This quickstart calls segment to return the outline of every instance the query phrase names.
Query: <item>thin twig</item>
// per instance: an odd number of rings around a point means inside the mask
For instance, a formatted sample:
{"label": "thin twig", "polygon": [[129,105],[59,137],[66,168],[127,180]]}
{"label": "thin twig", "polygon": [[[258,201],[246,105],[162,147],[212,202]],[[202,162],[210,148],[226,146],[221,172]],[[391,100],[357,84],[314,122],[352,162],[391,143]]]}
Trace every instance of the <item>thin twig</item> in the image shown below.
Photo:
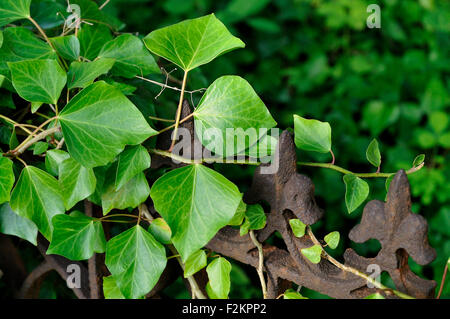
{"label": "thin twig", "polygon": [[444,269],[443,276],[441,282],[440,288],[437,296],[436,299],[440,299],[440,297],[442,293],[446,278],[446,275],[448,271],[448,265],[449,263],[447,262],[445,267]]}
{"label": "thin twig", "polygon": [[174,130],[172,134],[172,142],[170,147],[168,151],[170,152],[172,151],[174,146],[177,139],[178,125],[179,127],[181,114],[185,88],[186,86],[188,71],[185,71],[184,73],[180,96],[176,116],[176,120]]}
{"label": "thin twig", "polygon": [[267,289],[266,282],[264,276],[263,269],[264,265],[264,261],[263,248],[261,243],[259,243],[252,229],[249,233],[251,238],[251,239],[255,246],[257,247],[259,255],[259,262],[258,266],[257,271],[260,281],[264,299],[267,299]]}
{"label": "thin twig", "polygon": [[12,154],[16,156],[20,154],[21,154],[32,145],[37,142],[52,134],[53,134],[60,130],[60,127],[55,126],[47,130],[42,132],[31,139],[22,144],[12,151]]}
{"label": "thin twig", "polygon": [[[166,84],[156,81],[140,76],[134,76],[137,78],[148,82],[159,86],[163,88],[166,88],[181,92],[181,89],[177,87],[170,86]],[[202,92],[206,90],[206,88],[199,88],[201,89],[191,90],[193,91],[186,90],[183,92],[192,94],[193,93]],[[159,96],[159,95],[161,92],[157,95]],[[157,98],[156,96],[155,99]]]}

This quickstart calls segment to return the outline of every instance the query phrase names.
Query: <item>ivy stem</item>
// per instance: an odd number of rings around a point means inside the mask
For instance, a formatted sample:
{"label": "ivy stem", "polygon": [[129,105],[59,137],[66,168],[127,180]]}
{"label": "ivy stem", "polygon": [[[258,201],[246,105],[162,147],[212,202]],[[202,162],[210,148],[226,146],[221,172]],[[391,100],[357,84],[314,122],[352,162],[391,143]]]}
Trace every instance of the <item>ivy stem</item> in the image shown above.
{"label": "ivy stem", "polygon": [[175,144],[178,130],[178,127],[180,123],[180,120],[182,107],[184,95],[185,85],[186,87],[187,77],[188,71],[185,71],[184,74],[183,79],[180,96],[179,102],[177,110],[175,125],[174,130],[172,134],[173,137],[171,145],[168,151],[171,152]]}
{"label": "ivy stem", "polygon": [[24,124],[20,124],[17,122],[5,116],[0,114],[0,118],[1,118],[10,123],[14,125],[14,126],[21,127],[26,133],[31,134],[33,133],[25,127],[31,125]]}
{"label": "ivy stem", "polygon": [[20,161],[26,168],[27,166],[26,162],[19,157],[16,157],[16,159]]}
{"label": "ivy stem", "polygon": [[[171,129],[175,127],[175,124],[173,124],[169,126],[159,131],[158,130],[158,134],[160,134]],[[192,117],[193,117],[194,113],[192,113],[190,114],[182,119],[183,120],[180,120],[179,124],[182,124],[183,123]]]}
{"label": "ivy stem", "polygon": [[[344,271],[349,272],[355,275],[364,279],[369,282],[375,287],[384,291],[389,291],[393,293],[399,297],[405,299],[416,299],[408,295],[399,291],[392,289],[382,284],[376,280],[362,272],[354,268],[342,264],[335,259],[331,256],[322,248],[322,257],[323,256],[334,265],[340,269]],[[310,238],[315,245],[319,245],[323,248],[323,246],[318,240],[313,233],[310,227],[311,226],[307,226],[307,231]]]}
{"label": "ivy stem", "polygon": [[152,116],[148,116],[149,119],[163,122],[175,122],[175,120],[170,119],[166,119]]}
{"label": "ivy stem", "polygon": [[[137,78],[142,80],[159,86],[163,88],[166,88],[181,92],[183,90],[177,87],[171,86],[170,86],[166,84],[156,81],[140,76],[134,76]],[[202,89],[191,90],[193,91],[186,90],[183,92],[191,94],[198,92],[201,92],[207,90],[204,88],[200,88]]]}
{"label": "ivy stem", "polygon": [[55,119],[57,117],[54,117],[49,119],[44,122],[38,127],[18,146],[11,152],[15,155],[17,155],[23,153],[26,149],[36,142],[58,131],[60,128],[56,126],[44,131],[40,133],[35,136],[34,135],[46,125]]}
{"label": "ivy stem", "polygon": [[249,234],[250,234],[251,239],[255,246],[257,247],[259,256],[259,261],[257,271],[260,281],[263,295],[263,299],[267,299],[267,288],[265,280],[263,271],[264,265],[264,261],[263,248],[261,243],[259,243],[255,235],[253,230],[250,230]]}
{"label": "ivy stem", "polygon": [[448,270],[448,265],[449,263],[447,262],[445,267],[444,270],[439,291],[437,296],[436,299],[440,299],[440,297],[442,293],[444,286],[446,278],[446,277]]}
{"label": "ivy stem", "polygon": [[[302,162],[297,162],[297,164],[301,166],[318,167],[331,169],[339,172],[345,174],[350,174],[354,175],[358,177],[367,178],[386,178],[396,173],[382,173],[378,172],[372,173],[355,173],[336,165],[328,163],[324,163]],[[421,169],[424,165],[424,163],[421,164],[406,171],[406,174],[411,174]]]}

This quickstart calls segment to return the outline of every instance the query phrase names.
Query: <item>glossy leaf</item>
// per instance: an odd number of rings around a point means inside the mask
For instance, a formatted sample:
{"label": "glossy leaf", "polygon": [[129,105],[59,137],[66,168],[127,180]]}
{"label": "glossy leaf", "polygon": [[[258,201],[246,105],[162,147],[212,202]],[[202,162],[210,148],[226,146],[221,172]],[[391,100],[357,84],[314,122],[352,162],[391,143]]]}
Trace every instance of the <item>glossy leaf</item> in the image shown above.
{"label": "glossy leaf", "polygon": [[226,259],[222,257],[215,258],[207,267],[206,271],[208,275],[209,281],[206,289],[209,296],[214,299],[227,299],[230,290],[231,284],[230,275],[232,267],[230,263]]}
{"label": "glossy leaf", "polygon": [[61,163],[61,162],[70,157],[70,156],[67,152],[60,150],[58,150],[54,149],[56,150],[51,150],[47,151],[45,158],[45,167],[48,173],[49,173],[54,176],[58,176],[59,174],[59,167]]}
{"label": "glossy leaf", "polygon": [[68,158],[61,162],[59,169],[59,184],[66,209],[68,210],[72,208],[75,204],[91,195],[95,191],[96,179],[92,168],[88,168],[84,167],[72,158]]}
{"label": "glossy leaf", "polygon": [[103,58],[92,62],[72,62],[69,68],[67,76],[68,78],[68,89],[77,88],[84,88],[88,86],[94,82],[99,76],[107,73],[111,69],[115,62],[114,59],[107,58]]}
{"label": "glossy leaf", "polygon": [[71,156],[81,164],[86,167],[104,166],[108,163],[123,150],[126,144],[139,144],[156,133],[148,124],[139,110],[118,90],[102,81],[98,81],[86,88],[76,95],[66,106],[60,114],[59,120],[68,150]]}
{"label": "glossy leaf", "polygon": [[163,218],[157,218],[152,221],[148,230],[158,241],[164,244],[169,244],[171,243],[171,239],[172,233],[170,228]]}
{"label": "glossy leaf", "polygon": [[184,278],[186,278],[193,275],[203,268],[206,267],[207,263],[207,258],[206,254],[204,250],[199,250],[191,255],[186,261],[185,264],[184,274]]}
{"label": "glossy leaf", "polygon": [[80,55],[89,60],[94,60],[98,55],[104,44],[108,42],[113,39],[109,28],[102,24],[93,24],[95,25],[82,24],[78,37],[80,44]]}
{"label": "glossy leaf", "polygon": [[33,145],[33,155],[38,155],[44,153],[48,148],[48,143],[40,141]]}
{"label": "glossy leaf", "polygon": [[245,217],[245,213],[247,209],[247,203],[246,205],[242,199],[233,217],[228,224],[229,225],[233,226],[237,226],[241,225]]}
{"label": "glossy leaf", "polygon": [[306,225],[299,219],[290,219],[289,222],[291,228],[294,235],[299,238],[304,236],[305,235]]}
{"label": "glossy leaf", "polygon": [[317,152],[326,153],[331,150],[331,128],[329,123],[316,120],[312,119],[306,119],[301,117],[297,115],[294,115],[294,123],[295,141],[295,145],[300,149],[308,151],[313,151]]}
{"label": "glossy leaf", "polygon": [[119,189],[139,173],[150,167],[151,161],[150,156],[148,152],[144,147],[140,145],[134,146],[127,146],[123,152],[119,155],[118,160],[116,177],[115,184],[116,189]]}
{"label": "glossy leaf", "polygon": [[373,139],[369,145],[366,151],[366,157],[367,159],[373,166],[378,167],[381,165],[381,156],[377,140],[375,139]]}
{"label": "glossy leaf", "polygon": [[216,18],[214,13],[206,16],[181,22],[173,25],[156,30],[152,32],[143,39],[148,49],[155,54],[168,60],[182,68],[183,70],[188,71],[204,64],[208,63],[218,56],[234,49],[246,46],[241,40],[233,36],[222,23]]}
{"label": "glossy leaf", "polygon": [[116,62],[112,69],[113,75],[122,76],[127,78],[131,78],[137,75],[144,76],[152,73],[157,74],[161,73],[161,72],[153,57],[145,47],[141,39],[130,34],[124,34],[105,44],[101,50],[98,57],[101,58],[114,58]]}
{"label": "glossy leaf", "polygon": [[264,212],[264,210],[261,205],[257,204],[253,205],[247,205],[247,208],[245,214],[245,220],[243,224],[240,229],[240,235],[242,236],[248,233],[248,231],[253,230],[258,230],[264,228],[266,224],[266,216]]}
{"label": "glossy leaf", "polygon": [[114,279],[112,275],[107,277],[103,277],[103,292],[105,299],[125,299],[125,298],[121,292]]}
{"label": "glossy leaf", "polygon": [[31,0],[0,0],[0,27],[20,19],[27,19],[30,15],[30,8]]}
{"label": "glossy leaf", "polygon": [[45,103],[42,102],[32,102],[31,105],[31,113],[33,113],[33,114],[38,111],[40,107]]}
{"label": "glossy leaf", "polygon": [[165,249],[160,243],[153,238],[153,236],[140,226],[137,225],[124,232],[108,241],[106,249],[106,258],[105,262],[122,294],[127,298],[137,298],[146,294],[154,287],[165,268],[167,262]]}
{"label": "glossy leaf", "polygon": [[55,254],[63,256],[71,260],[86,260],[93,256],[94,252],[101,253],[105,252],[106,244],[105,236],[101,222],[76,211],[68,215],[62,214],[54,216],[52,220],[53,228],[52,240],[46,254]]}
{"label": "glossy leaf", "polygon": [[157,210],[172,229],[172,241],[184,261],[192,254],[207,244],[219,229],[227,225],[234,215],[241,200],[241,195],[237,187],[220,174],[202,165],[191,165],[170,171],[158,179],[153,185],[151,191],[151,197]]}
{"label": "glossy leaf", "polygon": [[315,245],[308,248],[305,248],[301,249],[301,253],[311,262],[315,264],[319,263],[321,259],[322,247],[319,245]]}
{"label": "glossy leaf", "polygon": [[337,231],[333,231],[325,236],[324,239],[325,241],[331,249],[335,249],[338,245],[340,240],[340,233]]}
{"label": "glossy leaf", "polygon": [[70,35],[68,36],[62,36],[51,38],[50,39],[51,42],[60,56],[66,60],[73,61],[78,59],[80,55],[80,44],[78,38],[74,35]]}
{"label": "glossy leaf", "polygon": [[10,203],[12,210],[22,217],[26,217],[34,222],[42,234],[49,240],[51,239],[52,229],[53,229],[51,221],[54,215],[65,213],[64,206],[60,193],[58,182],[56,179],[47,173],[33,166],[26,166],[22,171],[16,185],[12,191]]}
{"label": "glossy leaf", "polygon": [[[264,104],[247,81],[240,77],[236,76],[223,76],[218,79],[208,87],[194,113],[195,125],[195,130],[197,135],[204,146],[220,155],[225,154],[230,156],[241,152],[255,143],[259,137],[257,135],[260,128],[272,128],[277,124],[269,112]],[[253,141],[247,142],[245,133],[248,128],[255,132]],[[205,131],[209,129],[216,129],[220,133],[219,137]],[[221,147],[229,145],[229,142],[233,142],[233,148],[225,150]]]}
{"label": "glossy leaf", "polygon": [[351,174],[346,174],[348,175],[344,175],[343,179],[346,186],[345,200],[348,212],[348,213],[352,213],[356,209],[364,202],[367,197],[369,193],[369,186],[367,182],[356,176]]}
{"label": "glossy leaf", "polygon": [[15,178],[13,170],[13,162],[9,159],[5,157],[0,157],[0,204],[6,202],[10,201],[10,195],[12,188],[14,184]]}
{"label": "glossy leaf", "polygon": [[19,95],[24,99],[31,102],[39,102],[51,104],[57,104],[60,94],[66,83],[66,74],[56,60],[29,60],[17,62],[9,62],[8,65],[11,71],[13,85]]}
{"label": "glossy leaf", "polygon": [[14,212],[12,210],[8,202],[0,205],[0,233],[9,235],[13,235],[26,240],[33,244],[33,245],[37,245],[37,234],[38,230],[35,224],[27,218],[20,216]]}
{"label": "glossy leaf", "polygon": [[417,167],[423,164],[425,160],[425,154],[421,154],[417,156],[416,156],[413,162],[413,167]]}

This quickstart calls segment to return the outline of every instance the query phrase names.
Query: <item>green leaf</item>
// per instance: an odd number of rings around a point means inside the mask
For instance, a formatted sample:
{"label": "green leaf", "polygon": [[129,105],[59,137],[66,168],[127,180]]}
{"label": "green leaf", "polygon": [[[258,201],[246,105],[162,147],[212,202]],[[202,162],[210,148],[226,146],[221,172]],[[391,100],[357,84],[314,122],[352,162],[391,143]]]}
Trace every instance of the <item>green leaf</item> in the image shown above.
{"label": "green leaf", "polygon": [[108,241],[106,249],[106,258],[105,263],[113,277],[122,294],[127,298],[137,298],[146,294],[154,287],[166,266],[167,262],[165,248],[149,233],[140,226],[138,224]]}
{"label": "green leaf", "polygon": [[356,176],[351,174],[346,174],[343,178],[346,188],[345,200],[347,208],[349,214],[353,212],[356,209],[364,202],[367,197],[369,193],[369,185],[365,181],[360,178]]}
{"label": "green leaf", "polygon": [[75,204],[91,195],[95,191],[96,183],[96,178],[92,168],[86,168],[70,157],[62,161],[59,167],[59,184],[66,209],[68,210],[72,208]]}
{"label": "green leaf", "polygon": [[375,139],[373,139],[369,145],[366,151],[366,157],[367,159],[372,165],[376,167],[380,167],[381,163],[381,156],[377,140]]}
{"label": "green leaf", "polygon": [[89,60],[93,60],[96,58],[104,44],[108,42],[113,38],[111,34],[110,30],[107,26],[100,24],[89,25],[87,24],[83,24],[79,32],[78,37],[80,44],[80,55]]}
{"label": "green leaf", "polygon": [[364,298],[365,299],[385,299],[385,297],[379,293],[375,293],[370,295],[369,295]]}
{"label": "green leaf", "polygon": [[239,39],[233,36],[222,23],[216,18],[214,13],[206,16],[194,19],[187,20],[152,32],[143,39],[148,49],[155,54],[168,60],[182,68],[183,70],[188,71],[204,64],[208,63],[220,55],[235,49],[245,47],[245,44]]}
{"label": "green leaf", "polygon": [[206,267],[207,263],[207,256],[204,250],[199,250],[191,255],[186,261],[185,264],[184,274],[184,278],[188,278],[188,277],[193,275],[203,268]]}
{"label": "green leaf", "polygon": [[5,157],[0,157],[0,204],[6,202],[10,201],[10,195],[12,188],[14,184],[15,178],[13,170],[13,162],[9,159]]}
{"label": "green leaf", "polygon": [[247,210],[247,206],[246,204],[242,199],[233,217],[228,224],[228,225],[237,226],[241,225],[244,219],[246,210]]}
{"label": "green leaf", "polygon": [[321,259],[322,247],[319,245],[315,245],[308,248],[301,249],[301,253],[310,261],[315,264],[319,263]]}
{"label": "green leaf", "polygon": [[423,162],[424,164],[425,158],[425,154],[421,154],[416,156],[413,162],[413,167],[417,167],[421,165]]}
{"label": "green leaf", "polygon": [[70,35],[68,36],[62,36],[51,38],[50,37],[50,41],[55,48],[59,55],[63,58],[70,61],[74,61],[78,59],[80,55],[80,43],[78,39],[75,35]]}
{"label": "green leaf", "polygon": [[71,260],[86,260],[93,256],[94,252],[101,253],[105,252],[106,242],[103,228],[101,222],[85,215],[82,213],[76,211],[68,215],[62,214],[54,216],[52,220],[53,228],[52,239],[46,254],[55,254],[63,256]]}
{"label": "green leaf", "polygon": [[215,259],[207,266],[206,271],[208,275],[209,281],[206,289],[209,296],[214,299],[227,299],[231,286],[230,275],[232,267],[230,263],[224,257],[219,257]]}
{"label": "green leaf", "polygon": [[9,203],[5,203],[0,206],[0,232],[9,235],[13,235],[26,240],[36,246],[37,244],[37,234],[38,230],[36,226],[33,222],[28,219],[18,215],[14,212],[12,210]]}
{"label": "green leaf", "polygon": [[118,90],[102,81],[98,81],[86,88],[76,95],[66,106],[60,114],[59,120],[68,150],[71,156],[81,164],[86,167],[102,166],[107,164],[117,156],[124,148],[126,144],[136,145],[141,143],[149,137],[157,133],[150,127],[139,110]]}
{"label": "green leaf", "polygon": [[152,221],[148,230],[158,241],[164,244],[169,244],[171,243],[171,239],[172,233],[170,228],[166,222],[163,218],[157,218]]}
{"label": "green leaf", "polygon": [[13,85],[19,95],[24,99],[31,102],[41,102],[51,104],[57,104],[60,94],[66,83],[66,74],[56,60],[29,60],[17,62],[9,62],[8,65],[11,71]]}
{"label": "green leaf", "polygon": [[219,229],[227,225],[234,215],[241,200],[241,194],[236,186],[214,170],[198,164],[187,166],[170,171],[158,179],[153,185],[151,191],[151,197],[154,203],[156,211],[165,219],[172,231],[172,241],[184,261],[191,255],[209,242]]}
{"label": "green leaf", "polygon": [[48,143],[40,141],[35,144],[34,143],[33,150],[33,155],[38,155],[43,153],[47,151],[48,147]]}
{"label": "green leaf", "polygon": [[[204,94],[199,104],[194,113],[196,135],[205,147],[217,154],[230,156],[241,152],[257,142],[259,138],[258,134],[260,128],[272,128],[277,124],[261,100],[248,82],[242,78],[237,76],[223,76],[212,83]],[[255,132],[253,141],[247,142],[246,137],[245,130],[251,129]],[[208,129],[215,129],[219,131],[221,136],[216,136],[210,132],[204,132]],[[229,142],[233,142],[233,148],[225,150],[221,148],[227,146]],[[233,128],[237,130],[229,130]]]}
{"label": "green leaf", "polygon": [[93,83],[95,79],[99,77],[100,75],[105,74],[111,69],[115,62],[114,59],[107,58],[103,58],[92,62],[72,62],[69,68],[67,76],[68,78],[68,89],[77,88],[84,88],[88,86]]}
{"label": "green leaf", "polygon": [[141,39],[130,34],[124,34],[105,44],[101,50],[98,57],[101,58],[112,58],[117,59],[112,71],[114,75],[121,76],[128,78],[131,78],[137,75],[144,76],[150,74],[159,74],[161,72],[153,57],[145,47]]}
{"label": "green leaf", "polygon": [[30,8],[31,0],[0,0],[0,27],[8,24],[17,20],[29,18],[30,14]]}
{"label": "green leaf", "polygon": [[38,111],[40,107],[45,103],[41,102],[32,102],[31,105],[31,111],[33,114]]}
{"label": "green leaf", "polygon": [[325,236],[324,239],[325,241],[331,249],[335,249],[338,245],[340,240],[340,233],[337,231],[333,231]]}
{"label": "green leaf", "polygon": [[112,275],[107,277],[103,277],[103,291],[105,299],[125,299],[125,298],[121,292],[114,279]]}
{"label": "green leaf", "polygon": [[308,298],[303,296],[298,292],[292,289],[289,289],[285,291],[283,295],[283,299],[308,299]]}
{"label": "green leaf", "polygon": [[151,159],[149,154],[145,147],[139,145],[134,146],[127,146],[123,152],[119,155],[118,160],[116,177],[115,184],[116,190],[119,189],[139,173],[150,167],[151,163]]}
{"label": "green leaf", "polygon": [[12,191],[10,203],[12,210],[21,216],[32,220],[37,226],[40,232],[49,240],[51,239],[52,229],[52,225],[51,221],[54,215],[65,213],[64,206],[57,180],[47,173],[33,166],[26,166],[22,171],[16,185]]}
{"label": "green leaf", "polygon": [[432,112],[429,116],[429,122],[431,126],[435,133],[439,134],[443,133],[446,128],[447,128],[449,121],[449,119],[446,113],[441,111],[434,111],[436,112]]}
{"label": "green leaf", "polygon": [[119,209],[134,208],[145,201],[148,197],[150,193],[150,188],[146,179],[145,174],[141,172],[130,180],[118,190],[116,192],[114,180],[115,180],[114,174],[108,174],[103,188],[103,192],[101,196],[102,207],[104,215],[108,214],[113,208]]}
{"label": "green leaf", "polygon": [[306,225],[299,219],[290,219],[289,222],[291,228],[293,233],[296,237],[303,237],[305,233]]}
{"label": "green leaf", "polygon": [[390,176],[386,178],[385,185],[386,192],[390,191],[389,190],[389,187],[391,182],[395,176],[395,174],[390,174],[392,175],[388,175]]}
{"label": "green leaf", "polygon": [[[3,43],[3,39],[4,39],[3,35],[3,31],[1,29],[0,32],[0,49],[2,47]],[[1,87],[1,83],[0,85]]]}
{"label": "green leaf", "polygon": [[328,122],[322,122],[317,120],[311,119],[306,119],[301,117],[297,115],[294,115],[294,121],[295,143],[297,148],[308,151],[313,151],[322,153],[326,153],[330,152],[331,148],[331,128]]}
{"label": "green leaf", "polygon": [[248,233],[249,230],[258,230],[264,228],[266,224],[266,216],[264,212],[264,210],[261,205],[257,204],[253,205],[247,205],[247,209],[245,213],[245,221],[240,230],[240,235],[242,236]]}
{"label": "green leaf", "polygon": [[50,150],[46,152],[45,161],[45,165],[47,172],[54,176],[58,176],[59,174],[59,167],[61,163],[61,162],[70,157],[70,156],[67,152],[60,150]]}

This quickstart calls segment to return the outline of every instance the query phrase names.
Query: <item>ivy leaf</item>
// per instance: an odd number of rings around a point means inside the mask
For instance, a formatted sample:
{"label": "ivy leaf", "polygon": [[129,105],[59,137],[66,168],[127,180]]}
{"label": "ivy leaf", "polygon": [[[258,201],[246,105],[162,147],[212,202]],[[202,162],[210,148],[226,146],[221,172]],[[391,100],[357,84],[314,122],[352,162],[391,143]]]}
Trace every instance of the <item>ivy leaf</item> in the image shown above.
{"label": "ivy leaf", "polygon": [[48,173],[49,173],[54,176],[58,176],[59,174],[59,167],[61,163],[61,162],[70,157],[70,156],[67,152],[60,150],[55,150],[50,150],[46,153],[45,160],[45,167]]}
{"label": "ivy leaf", "polygon": [[30,8],[31,0],[0,0],[0,27],[8,24],[17,20],[29,18],[30,14]]}
{"label": "ivy leaf", "polygon": [[130,34],[124,34],[117,37],[113,40],[105,44],[101,50],[98,57],[101,58],[112,58],[117,59],[112,71],[114,75],[131,78],[137,75],[144,76],[148,74],[159,74],[161,72],[152,55],[146,49],[141,39]]}
{"label": "ivy leaf", "polygon": [[364,202],[367,197],[369,193],[369,185],[365,181],[358,177],[352,174],[346,174],[343,178],[346,188],[345,200],[347,208],[349,214],[353,212],[356,209]]}
{"label": "ivy leaf", "polygon": [[208,275],[209,281],[206,287],[206,290],[210,298],[215,299],[227,299],[231,286],[230,275],[232,267],[230,263],[224,257],[219,257],[215,259],[207,266],[206,271]]}
{"label": "ivy leaf", "polygon": [[376,167],[380,167],[381,163],[381,156],[377,140],[375,139],[373,139],[369,145],[366,151],[366,157],[367,159],[372,165]]}
{"label": "ivy leaf", "polygon": [[103,291],[105,299],[125,299],[125,298],[121,292],[114,279],[112,275],[107,277],[103,277]]}
{"label": "ivy leaf", "polygon": [[148,152],[144,147],[140,145],[134,146],[127,146],[124,151],[120,154],[118,158],[117,171],[115,183],[116,190],[120,189],[124,185],[131,179],[141,172],[150,167],[151,163],[150,156]]}
{"label": "ivy leaf", "polygon": [[164,244],[169,244],[171,243],[171,239],[172,233],[170,228],[163,218],[155,218],[151,223],[148,230],[158,241]]}
{"label": "ivy leaf", "polygon": [[143,39],[148,49],[155,54],[168,60],[182,68],[183,70],[188,71],[200,66],[208,63],[220,55],[235,49],[245,47],[245,44],[239,39],[233,36],[222,23],[216,18],[214,13],[206,16],[194,19],[187,20],[152,32]]}
{"label": "ivy leaf", "polygon": [[335,249],[338,245],[340,240],[340,233],[337,231],[333,231],[325,236],[324,239],[325,241],[331,249]]}
{"label": "ivy leaf", "polygon": [[[230,156],[243,151],[252,145],[257,142],[259,129],[264,128],[272,128],[277,124],[261,100],[248,82],[242,78],[237,76],[223,76],[212,83],[207,89],[194,113],[196,135],[197,135],[204,146],[217,154]],[[255,133],[254,140],[246,143],[246,130],[251,128]],[[234,148],[225,150],[221,148],[228,145],[228,141],[233,141]],[[215,136],[214,132],[204,132],[208,129],[217,129],[221,136]],[[233,128],[237,130],[229,130]]]}
{"label": "ivy leaf", "polygon": [[283,295],[283,299],[308,299],[308,298],[303,296],[298,292],[292,289],[289,289],[285,291]]}
{"label": "ivy leaf", "polygon": [[130,180],[117,191],[115,189],[114,174],[108,174],[103,188],[103,192],[101,196],[102,207],[104,215],[108,214],[113,208],[119,209],[134,208],[136,207],[147,199],[150,193],[150,188],[146,179],[145,175],[142,171]]}
{"label": "ivy leaf", "polygon": [[38,230],[36,226],[33,222],[28,219],[21,216],[12,211],[9,203],[5,203],[0,206],[0,232],[9,235],[13,235],[26,240],[36,246],[37,244],[37,234]]}
{"label": "ivy leaf", "polygon": [[294,235],[299,238],[304,236],[305,232],[306,226],[300,219],[291,219],[290,218],[289,223]]}
{"label": "ivy leaf", "polygon": [[10,196],[11,190],[14,184],[15,178],[13,170],[13,162],[9,159],[5,157],[0,157],[0,204],[6,202],[10,201]]}
{"label": "ivy leaf", "polygon": [[413,167],[417,167],[423,164],[425,160],[425,154],[421,154],[416,156],[413,162]]}
{"label": "ivy leaf", "polygon": [[266,216],[264,212],[264,210],[261,205],[257,204],[253,205],[247,205],[247,209],[245,213],[245,221],[243,225],[241,226],[240,231],[240,235],[242,236],[248,233],[249,230],[258,230],[264,228],[266,224]]}
{"label": "ivy leaf", "polygon": [[59,167],[59,184],[66,209],[68,210],[72,208],[75,204],[91,195],[95,191],[96,183],[96,178],[92,168],[86,168],[70,157],[62,161]]}
{"label": "ivy leaf", "polygon": [[297,148],[308,151],[313,151],[322,153],[326,153],[330,152],[331,148],[331,128],[328,122],[322,122],[317,120],[311,119],[306,119],[297,115],[294,115],[294,121],[295,143]]}
{"label": "ivy leaf", "polygon": [[80,55],[89,60],[94,60],[98,55],[103,45],[113,39],[110,30],[107,26],[100,24],[89,25],[87,24],[83,24],[79,32],[78,37],[80,44]]}
{"label": "ivy leaf", "polygon": [[206,267],[207,263],[207,258],[206,254],[204,250],[199,250],[191,255],[186,261],[185,264],[184,274],[184,278],[188,278],[188,277],[193,275],[203,268]]}
{"label": "ivy leaf", "polygon": [[139,110],[118,90],[102,81],[98,81],[78,93],[66,106],[60,114],[59,119],[68,150],[71,156],[81,164],[86,167],[102,166],[107,164],[117,156],[124,148],[126,144],[139,144],[156,133],[148,124]]}
{"label": "ivy leaf", "polygon": [[33,114],[38,111],[40,107],[45,103],[41,102],[31,102],[31,113],[33,113]]}
{"label": "ivy leaf", "polygon": [[229,225],[233,226],[237,226],[241,225],[245,217],[245,213],[247,209],[247,205],[242,199],[233,217],[228,224]]}
{"label": "ivy leaf", "polygon": [[56,60],[47,60],[30,60],[15,62],[9,62],[8,65],[11,71],[12,79],[12,83],[18,94],[24,99],[31,102],[39,102],[51,104],[57,104],[60,94],[66,83],[66,74]]}
{"label": "ivy leaf", "polygon": [[50,38],[50,41],[55,48],[59,55],[66,60],[73,61],[78,59],[80,55],[80,44],[78,38],[74,35],[67,36],[62,36],[58,37]]}
{"label": "ivy leaf", "polygon": [[48,148],[48,143],[40,141],[33,145],[33,155],[38,155],[44,153]]}
{"label": "ivy leaf", "polygon": [[49,240],[51,239],[52,229],[52,225],[51,220],[55,215],[64,213],[64,205],[61,196],[57,180],[47,173],[33,166],[26,166],[22,171],[16,185],[12,191],[10,203],[12,210],[21,216],[32,220],[37,226],[40,232]]}
{"label": "ivy leaf", "polygon": [[62,214],[54,216],[52,220],[53,228],[52,239],[46,254],[55,254],[63,256],[71,260],[85,260],[90,258],[95,252],[100,253],[105,252],[106,242],[103,229],[101,222],[85,215],[77,210],[68,215]]}
{"label": "ivy leaf", "polygon": [[234,215],[241,200],[241,195],[237,187],[221,175],[213,170],[202,165],[198,164],[183,167],[170,171],[158,179],[153,185],[150,193],[156,209],[168,224],[172,232],[172,241],[184,261],[191,255],[209,242],[219,229],[227,225]]}
{"label": "ivy leaf", "polygon": [[315,264],[319,263],[321,259],[322,247],[319,245],[315,245],[308,248],[301,249],[301,253],[310,261]]}
{"label": "ivy leaf", "polygon": [[114,59],[107,58],[103,58],[92,62],[72,62],[69,68],[67,76],[68,78],[68,89],[79,88],[84,88],[88,86],[93,83],[95,79],[99,77],[100,75],[105,74],[111,69],[115,62]]}
{"label": "ivy leaf", "polygon": [[390,174],[392,175],[388,175],[390,176],[386,178],[385,185],[386,192],[390,191],[389,190],[389,187],[391,182],[395,176],[395,174]]}
{"label": "ivy leaf", "polygon": [[385,297],[379,293],[376,293],[369,295],[363,298],[366,299],[385,299]]}
{"label": "ivy leaf", "polygon": [[127,298],[137,298],[146,294],[154,287],[166,266],[167,259],[165,249],[153,236],[140,226],[138,224],[108,241],[106,249],[106,258],[105,263],[113,277],[122,294]]}

